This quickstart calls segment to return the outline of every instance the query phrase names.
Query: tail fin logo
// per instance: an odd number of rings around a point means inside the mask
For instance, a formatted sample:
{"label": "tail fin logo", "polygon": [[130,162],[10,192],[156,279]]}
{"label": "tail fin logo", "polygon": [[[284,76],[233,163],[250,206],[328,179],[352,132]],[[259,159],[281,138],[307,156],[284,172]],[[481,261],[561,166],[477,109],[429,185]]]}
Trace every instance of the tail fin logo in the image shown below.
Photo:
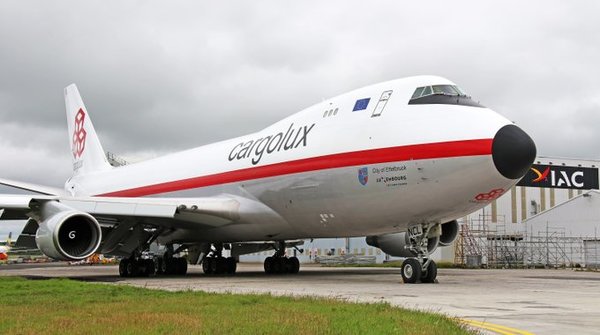
{"label": "tail fin logo", "polygon": [[79,158],[81,157],[85,149],[85,145],[87,134],[84,128],[84,123],[86,114],[81,107],[75,117],[75,121],[74,128],[72,148],[74,157]]}

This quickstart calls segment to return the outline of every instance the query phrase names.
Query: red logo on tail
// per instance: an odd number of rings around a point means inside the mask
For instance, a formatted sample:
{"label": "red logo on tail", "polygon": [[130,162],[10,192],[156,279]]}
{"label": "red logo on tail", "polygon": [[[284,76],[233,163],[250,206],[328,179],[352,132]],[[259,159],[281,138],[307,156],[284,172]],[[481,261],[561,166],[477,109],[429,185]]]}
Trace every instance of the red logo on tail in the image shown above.
{"label": "red logo on tail", "polygon": [[85,147],[85,143],[87,134],[84,128],[84,123],[86,114],[81,107],[75,117],[75,121],[74,128],[72,148],[73,148],[73,154],[75,158],[80,158],[84,151]]}

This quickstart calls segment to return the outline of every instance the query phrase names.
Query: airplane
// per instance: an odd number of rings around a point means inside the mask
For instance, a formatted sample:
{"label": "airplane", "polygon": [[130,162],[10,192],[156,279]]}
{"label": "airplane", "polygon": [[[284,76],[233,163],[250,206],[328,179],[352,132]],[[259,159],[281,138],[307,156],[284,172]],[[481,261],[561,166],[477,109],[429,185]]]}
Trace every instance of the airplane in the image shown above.
{"label": "airplane", "polygon": [[9,232],[8,238],[4,241],[0,241],[0,261],[6,261],[8,258],[8,254],[11,249],[12,243],[12,232]]}
{"label": "airplane", "polygon": [[[405,257],[400,272],[404,283],[431,283],[436,281],[437,266],[430,256],[437,247],[450,245],[458,235],[458,219],[483,207],[506,192],[528,171],[536,155],[536,146],[530,136],[512,122],[468,96],[453,82],[438,76],[416,76],[371,85],[322,101],[255,133],[120,167],[110,165],[76,85],[72,84],[64,89],[73,174],[61,189],[1,179],[1,184],[36,192],[36,195],[0,195],[0,208],[4,209],[3,220],[28,219],[16,245],[37,247],[47,256],[61,260],[81,260],[95,253],[122,257],[118,271],[122,277],[161,274],[186,274],[188,263],[201,265],[206,274],[232,274],[236,272],[236,256],[269,250],[274,253],[263,262],[267,274],[298,273],[300,265],[298,258],[286,256],[286,248],[297,248],[303,239],[367,236],[367,243],[391,255]],[[165,246],[164,254],[156,258],[148,257],[149,246],[155,242]],[[230,257],[223,257],[223,249],[230,250]]]}

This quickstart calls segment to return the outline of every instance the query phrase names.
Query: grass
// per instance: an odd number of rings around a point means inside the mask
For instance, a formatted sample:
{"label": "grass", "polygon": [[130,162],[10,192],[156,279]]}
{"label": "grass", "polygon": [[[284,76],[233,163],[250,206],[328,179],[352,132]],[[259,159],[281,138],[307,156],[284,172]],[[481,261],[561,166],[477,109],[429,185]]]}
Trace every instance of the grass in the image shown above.
{"label": "grass", "polygon": [[413,311],[393,307],[388,304],[357,304],[338,301],[312,298],[275,297],[267,295],[248,295],[218,294],[199,292],[171,292],[138,288],[128,286],[87,283],[65,279],[31,280],[14,277],[0,278],[0,316],[0,334],[256,334],[471,334],[454,320],[438,314]]}

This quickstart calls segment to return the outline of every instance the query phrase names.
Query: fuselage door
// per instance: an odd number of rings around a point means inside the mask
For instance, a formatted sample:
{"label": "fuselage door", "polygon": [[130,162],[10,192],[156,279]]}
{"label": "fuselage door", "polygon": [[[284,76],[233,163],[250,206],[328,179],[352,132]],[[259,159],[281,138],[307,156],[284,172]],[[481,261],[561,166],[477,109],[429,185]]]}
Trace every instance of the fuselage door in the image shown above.
{"label": "fuselage door", "polygon": [[372,114],[372,117],[377,117],[381,115],[393,91],[389,90],[390,91],[384,91],[381,96]]}

